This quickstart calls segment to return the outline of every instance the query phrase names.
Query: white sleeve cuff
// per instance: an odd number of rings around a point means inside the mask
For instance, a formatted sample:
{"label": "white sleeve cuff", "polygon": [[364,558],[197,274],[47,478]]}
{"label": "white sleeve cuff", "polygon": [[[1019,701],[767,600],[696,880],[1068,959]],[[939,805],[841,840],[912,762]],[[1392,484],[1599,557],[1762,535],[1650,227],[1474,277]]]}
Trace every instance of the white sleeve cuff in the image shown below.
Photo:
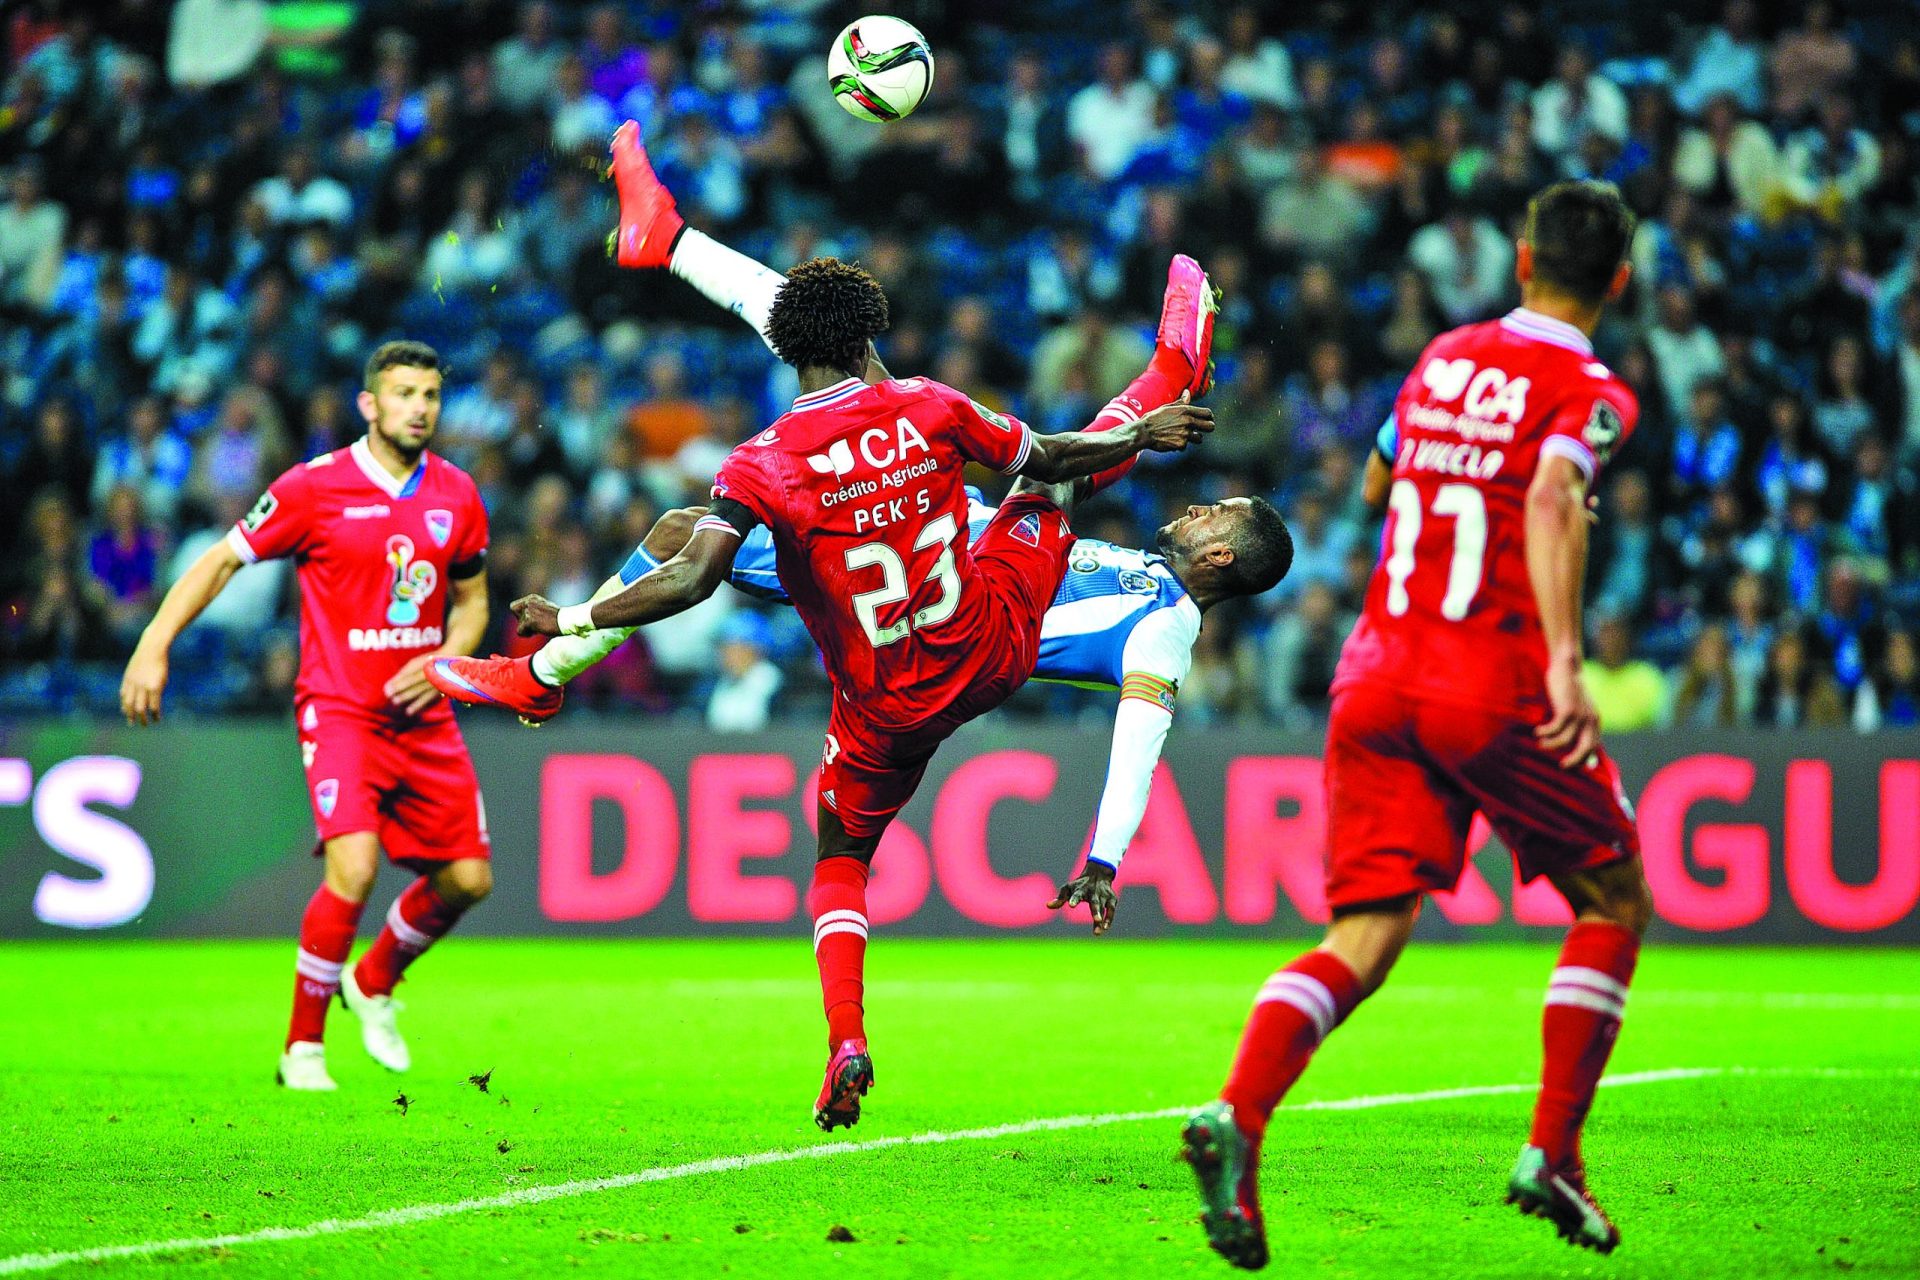
{"label": "white sleeve cuff", "polygon": [[1018,451],[1013,461],[1003,469],[1002,474],[1009,475],[1018,474],[1027,464],[1031,456],[1033,440],[1032,430],[1021,423],[1022,436]]}
{"label": "white sleeve cuff", "polygon": [[229,546],[244,564],[253,564],[258,562],[259,556],[246,540],[238,526],[234,526],[227,531],[226,540]]}
{"label": "white sleeve cuff", "polygon": [[1541,455],[1543,460],[1548,457],[1561,457],[1573,463],[1588,481],[1592,481],[1599,467],[1594,454],[1584,443],[1569,436],[1561,435],[1549,435],[1541,446]]}

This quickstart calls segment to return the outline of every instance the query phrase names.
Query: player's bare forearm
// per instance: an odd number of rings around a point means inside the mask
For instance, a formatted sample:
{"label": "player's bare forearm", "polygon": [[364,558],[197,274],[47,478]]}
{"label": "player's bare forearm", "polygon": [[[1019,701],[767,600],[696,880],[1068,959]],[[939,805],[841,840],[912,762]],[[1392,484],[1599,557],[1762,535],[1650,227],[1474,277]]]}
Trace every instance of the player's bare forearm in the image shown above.
{"label": "player's bare forearm", "polygon": [[1363,479],[1363,501],[1368,510],[1377,514],[1384,511],[1392,481],[1392,465],[1376,451],[1369,451]]}
{"label": "player's bare forearm", "polygon": [[1526,560],[1550,661],[1579,663],[1582,656],[1581,591],[1586,565],[1589,526],[1585,479],[1576,466],[1561,457],[1548,458],[1531,484],[1526,501]]}
{"label": "player's bare forearm", "polygon": [[173,640],[218,596],[243,563],[224,538],[207,549],[169,589],[154,617],[145,629],[124,672],[121,693],[122,712],[129,724],[142,725],[156,722],[160,718],[162,697],[168,678],[168,657]]}
{"label": "player's bare forearm", "polygon": [[485,570],[466,578],[455,580],[452,584],[444,641],[439,652],[445,655],[470,655],[478,649],[485,637],[490,618],[490,605]]}
{"label": "player's bare forearm", "polygon": [[1121,464],[1144,451],[1181,452],[1213,430],[1212,410],[1181,401],[1162,407],[1129,424],[1102,432],[1073,432],[1050,436],[1034,436],[1029,460],[1019,474],[1042,483],[1057,484],[1076,480]]}
{"label": "player's bare forearm", "polygon": [[1558,457],[1548,459],[1535,478],[1526,498],[1526,560],[1547,650],[1546,690],[1550,717],[1535,729],[1536,739],[1568,769],[1584,768],[1592,761],[1599,743],[1599,716],[1585,688],[1582,672],[1581,587],[1585,570],[1589,525],[1585,478],[1571,462]]}

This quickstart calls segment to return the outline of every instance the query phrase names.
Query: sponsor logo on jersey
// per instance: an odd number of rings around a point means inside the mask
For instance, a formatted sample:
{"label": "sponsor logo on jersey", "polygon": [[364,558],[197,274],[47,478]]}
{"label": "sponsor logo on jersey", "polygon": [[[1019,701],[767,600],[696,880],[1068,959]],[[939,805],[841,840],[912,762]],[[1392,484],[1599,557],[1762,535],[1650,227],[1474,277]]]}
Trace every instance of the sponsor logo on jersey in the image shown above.
{"label": "sponsor logo on jersey", "polygon": [[303,768],[312,769],[317,751],[317,742],[309,739],[302,739],[301,745]]}
{"label": "sponsor logo on jersey", "polygon": [[1583,439],[1602,465],[1608,462],[1611,453],[1624,432],[1624,422],[1615,407],[1606,399],[1597,399],[1594,403],[1588,420],[1583,430]]}
{"label": "sponsor logo on jersey", "polygon": [[1436,403],[1445,404],[1459,399],[1467,416],[1485,420],[1503,419],[1516,423],[1523,418],[1531,380],[1525,377],[1511,378],[1504,369],[1492,365],[1476,370],[1475,361],[1465,357],[1449,360],[1435,356],[1422,370],[1422,381]]}
{"label": "sponsor logo on jersey", "polygon": [[310,704],[306,708],[302,717],[302,728],[308,731],[312,731],[317,728],[318,719],[316,708]]}
{"label": "sponsor logo on jersey", "polygon": [[430,562],[415,559],[415,548],[411,539],[403,534],[394,534],[387,540],[386,561],[392,571],[391,598],[386,616],[388,622],[398,627],[410,628],[420,620],[422,602],[429,598],[437,585],[437,570]]}
{"label": "sponsor logo on jersey", "polygon": [[831,474],[837,479],[851,473],[854,463],[852,447],[848,440],[835,440],[824,454],[809,455],[808,464],[818,474]]}
{"label": "sponsor logo on jersey", "polygon": [[776,442],[779,438],[776,433],[775,429],[769,428],[760,435],[754,442],[761,446],[769,446]]}
{"label": "sponsor logo on jersey", "polygon": [[316,784],[314,792],[317,806],[323,817],[331,818],[337,804],[339,785],[338,779],[330,778],[322,780]]}
{"label": "sponsor logo on jersey", "polygon": [[443,509],[434,509],[425,512],[425,523],[428,531],[437,546],[446,547],[453,528],[453,516],[450,511]]}
{"label": "sponsor logo on jersey", "polygon": [[257,532],[278,508],[278,498],[270,490],[263,493],[253,507],[241,520],[241,526],[247,533]]}
{"label": "sponsor logo on jersey", "polygon": [[1097,572],[1101,566],[1099,560],[1089,552],[1076,552],[1070,563],[1070,567],[1073,571],[1084,574],[1091,574]]}
{"label": "sponsor logo on jersey", "polygon": [[442,628],[406,626],[383,628],[349,628],[348,643],[351,651],[376,651],[429,648],[441,644],[444,638]]}
{"label": "sponsor logo on jersey", "polygon": [[808,464],[816,474],[831,475],[838,481],[852,473],[861,460],[874,469],[884,469],[908,464],[910,452],[931,453],[930,447],[924,437],[908,418],[898,417],[890,433],[886,427],[870,427],[855,436],[834,441],[823,453],[808,456]]}
{"label": "sponsor logo on jersey", "polygon": [[350,506],[343,509],[343,517],[347,519],[366,519],[388,517],[391,513],[391,508],[386,504],[380,503],[366,505]]}
{"label": "sponsor logo on jersey", "polygon": [[[823,764],[831,765],[840,753],[841,748],[836,738],[832,733],[825,734],[823,753]],[[831,795],[830,790],[826,795]]]}

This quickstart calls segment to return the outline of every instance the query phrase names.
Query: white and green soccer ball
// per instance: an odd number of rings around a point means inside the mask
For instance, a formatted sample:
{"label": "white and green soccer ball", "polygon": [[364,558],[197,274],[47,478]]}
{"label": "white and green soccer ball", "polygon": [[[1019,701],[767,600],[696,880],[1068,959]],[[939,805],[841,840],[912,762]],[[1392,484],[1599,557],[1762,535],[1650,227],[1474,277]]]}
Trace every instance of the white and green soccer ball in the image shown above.
{"label": "white and green soccer ball", "polygon": [[881,123],[899,120],[914,111],[929,93],[934,78],[934,59],[925,37],[911,24],[892,16],[872,15],[856,20],[840,32],[829,51],[827,61],[830,88],[836,101],[848,112],[861,119]]}

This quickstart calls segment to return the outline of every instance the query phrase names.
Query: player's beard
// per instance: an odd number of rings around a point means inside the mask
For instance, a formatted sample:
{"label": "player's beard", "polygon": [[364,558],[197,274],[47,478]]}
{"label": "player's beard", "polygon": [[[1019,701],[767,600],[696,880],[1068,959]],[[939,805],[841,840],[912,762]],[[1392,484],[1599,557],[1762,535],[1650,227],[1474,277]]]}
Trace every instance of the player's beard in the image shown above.
{"label": "player's beard", "polygon": [[[374,424],[372,430],[409,465],[417,464],[433,437],[437,424],[429,420],[423,432],[405,429],[399,430],[390,429],[383,423]],[[411,442],[417,433],[418,443]]]}
{"label": "player's beard", "polygon": [[1156,548],[1161,555],[1171,558],[1178,552],[1179,548],[1175,532],[1178,522],[1174,522],[1163,526],[1156,531],[1155,538]]}

